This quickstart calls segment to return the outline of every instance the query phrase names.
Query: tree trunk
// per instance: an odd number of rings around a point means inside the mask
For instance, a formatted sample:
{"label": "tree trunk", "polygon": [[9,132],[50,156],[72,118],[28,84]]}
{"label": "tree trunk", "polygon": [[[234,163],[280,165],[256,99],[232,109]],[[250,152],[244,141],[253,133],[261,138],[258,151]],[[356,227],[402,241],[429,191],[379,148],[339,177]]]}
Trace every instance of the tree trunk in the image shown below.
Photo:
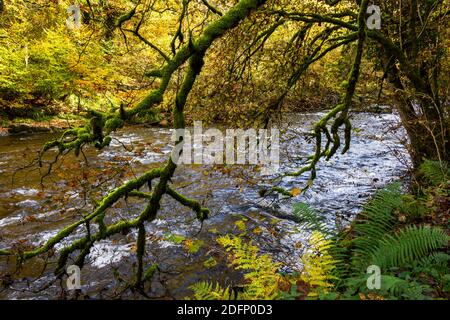
{"label": "tree trunk", "polygon": [[[448,117],[440,102],[432,98],[430,92],[422,92],[415,87],[416,96],[412,97],[407,95],[403,84],[400,77],[400,72],[396,65],[391,64],[388,68],[387,74],[390,83],[394,86],[397,91],[397,107],[404,127],[409,137],[409,150],[415,169],[426,159],[441,161],[450,161],[449,156],[450,144],[450,130],[448,121]],[[385,61],[391,58],[387,56]]]}
{"label": "tree trunk", "polygon": [[406,130],[408,135],[410,144],[409,147],[410,154],[415,168],[417,168],[423,161],[425,159],[441,161],[449,161],[449,154],[447,150],[449,150],[449,135],[448,124],[442,123],[439,121],[432,121],[423,116],[416,116],[412,120],[404,110],[410,108],[405,102],[397,107],[402,119],[402,123]]}

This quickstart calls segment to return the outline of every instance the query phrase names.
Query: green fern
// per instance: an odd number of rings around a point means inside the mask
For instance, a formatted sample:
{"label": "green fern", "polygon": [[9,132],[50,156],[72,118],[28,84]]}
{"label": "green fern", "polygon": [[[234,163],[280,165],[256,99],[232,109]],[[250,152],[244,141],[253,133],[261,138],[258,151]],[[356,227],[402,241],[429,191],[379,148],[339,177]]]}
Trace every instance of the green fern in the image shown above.
{"label": "green fern", "polygon": [[307,204],[303,203],[298,203],[293,205],[293,213],[295,217],[295,221],[304,225],[305,228],[312,231],[317,231],[325,235],[331,234],[328,226],[327,226],[325,218]]}
{"label": "green fern", "polygon": [[194,296],[195,300],[229,300],[231,296],[230,288],[222,288],[219,284],[215,284],[204,281],[193,284],[190,288],[194,291]]}
{"label": "green fern", "polygon": [[393,184],[378,193],[365,207],[361,219],[355,225],[356,236],[353,242],[354,248],[352,254],[352,263],[355,268],[355,272],[360,272],[369,265],[373,264],[387,268],[400,266],[412,261],[425,258],[432,252],[448,245],[448,237],[446,233],[440,229],[436,228],[411,226],[394,233],[394,230],[398,223],[393,212],[402,206],[402,196],[399,184]]}
{"label": "green fern", "polygon": [[430,255],[426,258],[420,261],[413,263],[413,272],[419,274],[423,277],[425,275],[433,279],[436,285],[441,288],[443,292],[450,292],[450,255],[443,252],[435,252]]}
{"label": "green fern", "polygon": [[444,183],[448,183],[448,180],[450,176],[450,169],[447,163],[443,162],[442,163],[438,161],[425,160],[420,167],[420,171],[431,184],[436,186]]}
{"label": "green fern", "polygon": [[354,225],[356,236],[353,242],[354,247],[353,251],[354,255],[353,263],[356,268],[360,270],[368,265],[366,263],[370,254],[374,252],[378,249],[379,241],[383,236],[393,231],[397,222],[393,214],[394,210],[401,206],[402,200],[401,186],[398,182],[388,186],[384,189],[378,192],[370,202],[364,207],[359,219]]}
{"label": "green fern", "polygon": [[418,262],[420,269],[424,270],[429,269],[433,269],[442,273],[450,272],[449,268],[450,260],[450,255],[447,254],[442,252],[436,252],[431,254],[427,257]]}
{"label": "green fern", "polygon": [[401,266],[407,263],[424,259],[432,252],[445,247],[448,245],[449,238],[443,230],[426,226],[411,226],[400,230],[399,232],[393,235],[387,234],[379,241],[377,249],[371,252],[371,260],[370,264],[378,265],[382,268],[388,268]]}
{"label": "green fern", "polygon": [[[398,230],[399,223],[396,212],[403,210],[403,197],[400,183],[395,183],[378,192],[364,208],[358,219],[353,225],[351,231],[343,232],[333,237],[334,245],[327,250],[336,262],[332,271],[335,286],[347,285],[343,279],[350,278],[356,278],[365,273],[366,269],[369,265],[378,265],[386,271],[391,268],[404,266],[409,263],[425,261],[438,250],[447,246],[449,239],[448,235],[442,229],[423,226],[412,226]],[[300,204],[295,207],[294,211],[309,228],[319,231],[326,227],[322,222],[317,213],[306,205]],[[401,282],[391,279],[386,279],[393,284],[393,288]]]}
{"label": "green fern", "polygon": [[425,294],[430,291],[430,287],[428,285],[419,283],[415,281],[402,279],[398,277],[386,275],[381,275],[382,290],[390,294],[386,296],[392,299],[398,297],[409,300],[421,300],[425,299]]}
{"label": "green fern", "polygon": [[412,195],[403,195],[403,202],[399,210],[402,213],[407,217],[414,219],[423,219],[426,215],[430,213],[430,208],[427,207],[426,198],[425,196],[421,197],[416,196]]}
{"label": "green fern", "polygon": [[[383,297],[383,299],[397,299],[399,298],[411,300],[422,300],[426,298],[425,294],[429,293],[430,287],[412,280],[407,280],[391,275],[381,275],[381,289],[376,291],[377,297]],[[347,291],[344,294],[344,298],[351,298],[364,296],[370,292],[375,293],[367,288],[367,283],[368,275],[361,276],[350,278],[346,280]]]}

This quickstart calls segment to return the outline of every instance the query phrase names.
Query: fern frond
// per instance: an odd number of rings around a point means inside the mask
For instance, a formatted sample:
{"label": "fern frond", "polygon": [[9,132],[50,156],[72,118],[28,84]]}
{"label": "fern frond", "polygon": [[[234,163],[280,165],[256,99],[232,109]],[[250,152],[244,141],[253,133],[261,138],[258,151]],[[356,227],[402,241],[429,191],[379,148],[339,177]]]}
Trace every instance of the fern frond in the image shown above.
{"label": "fern frond", "polygon": [[241,237],[227,235],[217,239],[218,243],[222,245],[230,255],[231,265],[237,270],[241,270],[245,271],[244,278],[246,281],[242,295],[242,299],[254,300],[265,299],[263,300],[277,299],[280,295],[279,284],[282,278],[278,271],[280,264],[273,262],[271,257],[266,254],[259,254],[259,249],[251,244],[243,242]]}
{"label": "fern frond", "polygon": [[435,186],[439,185],[443,183],[447,183],[450,176],[450,169],[447,163],[443,162],[442,163],[438,161],[425,160],[422,164],[419,169],[420,171],[425,177],[428,180]]}
{"label": "fern frond", "polygon": [[317,231],[323,234],[329,234],[330,232],[329,227],[327,226],[325,218],[318,212],[312,208],[308,204],[302,203],[298,203],[293,205],[293,213],[295,217],[295,221],[304,225],[307,230],[313,231]]}
{"label": "fern frond", "polygon": [[401,206],[402,200],[401,185],[398,183],[394,183],[379,191],[369,203],[364,207],[359,220],[355,222],[354,228],[356,235],[354,242],[354,253],[353,264],[359,269],[367,265],[366,262],[370,253],[374,252],[378,247],[379,240],[386,234],[390,233],[395,228],[396,222],[393,213],[395,209]]}
{"label": "fern frond", "polygon": [[371,252],[371,264],[377,265],[383,268],[399,267],[409,262],[425,259],[430,253],[448,245],[449,237],[444,231],[438,228],[425,226],[411,226],[400,230],[396,235],[386,235],[379,241],[379,245],[377,249]]}
{"label": "fern frond", "polygon": [[447,254],[442,252],[434,252],[427,257],[419,261],[419,265],[422,269],[433,268],[437,270],[441,271],[444,273],[449,271],[450,255]]}
{"label": "fern frond", "polygon": [[310,246],[310,250],[303,255],[302,260],[304,268],[300,278],[309,285],[312,289],[309,294],[310,297],[317,297],[321,294],[326,293],[333,287],[332,281],[336,280],[336,277],[332,274],[338,262],[330,255],[329,251],[333,246],[332,241],[326,239],[324,235],[319,232],[314,231],[309,241]]}
{"label": "fern frond", "polygon": [[222,288],[219,284],[215,284],[204,281],[195,284],[189,287],[194,291],[194,298],[197,300],[229,300],[231,296],[230,288]]}
{"label": "fern frond", "polygon": [[[399,298],[397,297],[408,299],[419,299],[424,298],[423,294],[428,288],[428,286],[412,281],[389,275],[380,275],[381,287],[379,292],[383,296],[388,298]],[[347,288],[349,288],[347,294],[353,296],[357,293],[368,293],[372,290],[367,289],[367,283],[368,275],[360,275],[360,276],[347,279],[346,284]]]}

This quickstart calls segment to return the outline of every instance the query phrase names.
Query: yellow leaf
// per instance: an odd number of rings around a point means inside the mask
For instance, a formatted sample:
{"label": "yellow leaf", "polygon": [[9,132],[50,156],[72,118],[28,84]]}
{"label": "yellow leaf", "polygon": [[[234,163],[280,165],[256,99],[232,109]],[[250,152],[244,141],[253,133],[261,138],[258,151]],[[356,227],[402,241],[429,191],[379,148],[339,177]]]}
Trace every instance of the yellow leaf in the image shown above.
{"label": "yellow leaf", "polygon": [[245,232],[247,228],[245,222],[242,220],[238,220],[240,221],[236,221],[235,224],[236,226],[239,230],[244,232],[244,230]]}
{"label": "yellow leaf", "polygon": [[185,250],[189,252],[187,253],[193,254],[197,253],[204,244],[205,243],[201,240],[196,240],[188,239],[183,241],[183,245]]}
{"label": "yellow leaf", "polygon": [[295,188],[292,189],[291,192],[294,197],[295,197],[301,194],[301,189],[295,187]]}
{"label": "yellow leaf", "polygon": [[253,229],[253,233],[258,235],[262,233],[263,232],[261,228],[259,227],[257,227]]}
{"label": "yellow leaf", "polygon": [[210,258],[208,259],[204,262],[204,266],[207,268],[211,268],[217,265],[217,261],[212,257],[208,257]]}

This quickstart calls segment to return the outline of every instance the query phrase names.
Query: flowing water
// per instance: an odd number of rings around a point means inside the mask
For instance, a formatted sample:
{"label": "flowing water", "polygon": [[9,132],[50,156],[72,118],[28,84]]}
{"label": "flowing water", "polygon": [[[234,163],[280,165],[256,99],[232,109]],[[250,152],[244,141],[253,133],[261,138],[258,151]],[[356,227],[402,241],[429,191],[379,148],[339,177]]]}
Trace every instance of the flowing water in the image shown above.
{"label": "flowing water", "polygon": [[[214,240],[222,234],[243,234],[264,252],[269,253],[288,270],[298,269],[301,253],[307,245],[308,231],[292,217],[292,203],[305,202],[322,214],[331,228],[342,228],[359,212],[362,206],[375,191],[392,181],[398,181],[408,176],[409,157],[401,142],[406,139],[396,114],[353,114],[354,129],[351,149],[346,155],[337,155],[331,160],[320,164],[316,181],[307,193],[294,199],[283,199],[279,196],[259,197],[259,191],[270,186],[271,182],[259,176],[258,170],[250,166],[183,166],[177,169],[172,185],[184,195],[198,200],[211,210],[211,217],[201,226],[192,212],[170,199],[164,198],[162,208],[156,220],[147,224],[147,264],[157,263],[159,268],[148,290],[149,296],[156,298],[183,298],[190,294],[189,286],[198,281],[212,279],[231,285],[238,281],[238,276],[226,267],[223,251]],[[110,148],[100,151],[87,148],[79,159],[69,154],[53,166],[52,173],[41,182],[41,178],[46,172],[45,166],[39,171],[37,166],[28,166],[44,143],[55,136],[45,134],[0,137],[0,248],[13,248],[25,250],[42,244],[61,229],[91,211],[94,203],[110,189],[145,171],[156,167],[166,160],[171,147],[171,130],[130,126],[117,133]],[[132,276],[135,269],[135,231],[97,243],[93,248],[82,271],[82,293],[91,298],[113,298]],[[51,271],[55,264],[51,257],[47,261],[42,257],[28,261],[17,271],[14,259],[2,257],[0,261],[0,299],[59,298],[62,285],[58,282],[46,287],[52,278]],[[314,143],[307,137],[312,124],[324,114],[290,114],[283,122],[283,141],[281,149],[282,172],[298,168],[297,159],[310,154]],[[107,214],[107,222],[112,223],[138,215],[143,203],[132,199],[118,202]],[[308,179],[306,175],[302,177],[283,178],[281,186],[287,189],[304,186]],[[55,247],[56,251],[86,232],[84,225],[77,232]],[[122,298],[140,298],[138,294],[126,291]]]}

